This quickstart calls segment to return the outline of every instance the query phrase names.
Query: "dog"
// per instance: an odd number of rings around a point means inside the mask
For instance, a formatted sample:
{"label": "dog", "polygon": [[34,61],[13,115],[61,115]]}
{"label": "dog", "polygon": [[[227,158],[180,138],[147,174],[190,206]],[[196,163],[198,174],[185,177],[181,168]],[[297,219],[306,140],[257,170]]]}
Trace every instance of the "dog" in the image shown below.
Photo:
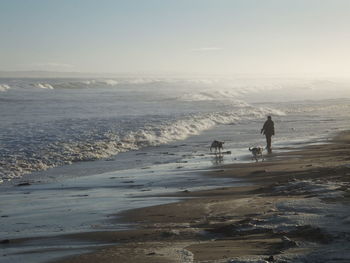
{"label": "dog", "polygon": [[215,152],[216,154],[218,150],[220,154],[221,152],[222,148],[223,150],[223,144],[225,143],[220,141],[214,140],[211,145],[210,148],[211,153],[213,148],[215,149]]}
{"label": "dog", "polygon": [[250,148],[249,146],[249,151],[252,153],[253,157],[253,159],[255,159],[257,163],[258,161],[259,156],[262,160],[263,162],[264,158],[263,160],[263,154],[264,148],[260,147],[256,147]]}

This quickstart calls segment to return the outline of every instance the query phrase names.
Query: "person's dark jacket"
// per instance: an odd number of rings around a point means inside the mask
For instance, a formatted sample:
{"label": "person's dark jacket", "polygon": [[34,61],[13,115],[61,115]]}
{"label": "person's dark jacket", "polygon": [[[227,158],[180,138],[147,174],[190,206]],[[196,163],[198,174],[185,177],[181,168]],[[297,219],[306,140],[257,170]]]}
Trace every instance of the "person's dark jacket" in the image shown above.
{"label": "person's dark jacket", "polygon": [[261,133],[263,133],[265,135],[271,136],[275,134],[274,127],[274,122],[271,120],[267,120],[264,124],[262,130],[261,128]]}

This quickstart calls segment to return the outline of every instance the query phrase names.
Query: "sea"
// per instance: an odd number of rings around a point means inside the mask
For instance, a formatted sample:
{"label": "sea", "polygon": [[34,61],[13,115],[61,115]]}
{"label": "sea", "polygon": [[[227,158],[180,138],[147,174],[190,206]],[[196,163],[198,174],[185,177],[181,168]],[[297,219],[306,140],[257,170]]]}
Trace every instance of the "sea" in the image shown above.
{"label": "sea", "polygon": [[[224,164],[243,162],[255,162],[247,148],[257,146],[265,147],[265,137],[259,133],[266,118],[269,114],[275,123],[276,134],[273,138],[273,152],[291,151],[296,148],[312,144],[325,143],[337,133],[350,128],[350,80],[340,79],[210,77],[155,77],[126,76],[111,78],[0,78],[0,235],[3,240],[38,237],[25,242],[23,246],[9,245],[0,255],[5,262],[44,262],[64,256],[84,252],[103,244],[85,243],[63,240],[56,237],[65,234],[93,231],[111,231],[132,228],[130,224],[118,223],[118,213],[130,209],[179,201],[180,197],[171,197],[169,193],[198,190],[246,184],[238,180],[203,176],[203,171],[219,169]],[[209,150],[212,140],[224,141],[223,155],[217,155]]]}

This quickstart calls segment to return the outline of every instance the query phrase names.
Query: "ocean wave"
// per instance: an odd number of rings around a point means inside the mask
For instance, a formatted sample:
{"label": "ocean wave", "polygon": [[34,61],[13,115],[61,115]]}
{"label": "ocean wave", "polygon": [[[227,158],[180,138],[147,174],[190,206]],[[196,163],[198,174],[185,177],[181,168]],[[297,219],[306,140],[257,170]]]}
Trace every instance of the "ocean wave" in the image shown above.
{"label": "ocean wave", "polygon": [[111,79],[106,79],[108,80],[104,80],[101,82],[111,86],[114,86],[119,84],[119,82],[115,80]]}
{"label": "ocean wave", "polygon": [[176,99],[182,101],[205,101],[224,100],[229,100],[236,99],[239,97],[240,93],[235,91],[221,90],[210,90],[212,91],[207,90],[209,91],[184,93],[183,95],[177,97]]}
{"label": "ocean wave", "polygon": [[[120,82],[116,80],[112,79],[102,79],[100,80],[84,80],[80,81],[80,83],[82,83],[88,85],[100,84],[104,84],[112,86],[118,85]],[[74,84],[79,83],[79,82],[71,82],[71,84]]]}
{"label": "ocean wave", "polygon": [[[288,79],[247,79],[233,78],[229,79],[201,78],[144,77],[136,77],[87,78],[77,79],[70,78],[64,79],[59,79],[25,80],[21,79],[13,80],[9,83],[14,91],[21,92],[25,89],[30,88],[37,88],[49,90],[56,89],[92,89],[107,88],[115,89],[120,87],[139,92],[149,91],[161,93],[166,99],[182,101],[208,101],[241,99],[249,101],[272,101],[276,102],[285,101],[293,101],[309,99],[319,99],[340,98],[349,97],[350,93],[347,82],[298,80]],[[6,86],[1,85],[0,91],[7,91]],[[318,92],[315,95],[316,88]]]}
{"label": "ocean wave", "polygon": [[0,92],[4,92],[10,89],[11,87],[9,85],[5,84],[0,84]]}
{"label": "ocean wave", "polygon": [[350,108],[350,100],[348,99],[344,99],[342,100],[337,100],[336,104],[335,102],[331,100],[327,101],[322,101],[322,103],[316,102],[318,101],[309,101],[307,105],[300,103],[292,103],[294,104],[284,103],[284,104],[280,106],[284,112],[289,114],[292,113],[309,113],[319,111],[326,112],[348,112]]}
{"label": "ocean wave", "polygon": [[[105,85],[109,86],[126,85],[131,85],[129,84],[136,85],[149,84],[161,82],[161,80],[160,79],[150,78],[121,78],[119,79],[98,79],[82,80],[71,82],[68,83],[74,86],[75,85],[84,84],[88,86],[92,86],[92,85],[96,86]],[[172,83],[172,81],[166,81],[164,82],[171,83]]]}
{"label": "ocean wave", "polygon": [[36,88],[45,89],[53,90],[54,88],[51,84],[45,83],[38,83],[34,85]]}
{"label": "ocean wave", "polygon": [[[96,127],[96,122],[88,121],[82,125],[74,121],[70,126],[57,123],[58,127],[54,127],[50,132],[43,130],[41,135],[34,131],[32,137],[25,134],[23,140],[26,140],[24,146],[22,141],[20,145],[12,144],[8,145],[7,150],[5,146],[0,153],[0,178],[7,180],[13,178],[20,177],[24,174],[81,161],[91,161],[110,157],[119,153],[151,146],[155,146],[185,139],[190,136],[197,135],[206,130],[210,129],[219,124],[233,124],[243,120],[247,120],[261,118],[269,114],[279,115],[284,113],[273,109],[260,107],[257,108],[249,106],[245,107],[237,107],[235,110],[223,112],[216,112],[201,114],[193,114],[174,119],[170,121],[165,119],[157,120],[143,120],[141,127],[135,130],[126,128],[121,128],[122,123],[114,123],[110,120],[102,120]],[[17,135],[15,141],[21,141]],[[47,134],[54,132],[52,136]],[[16,151],[12,150],[17,147]],[[90,130],[86,129],[90,126]],[[130,120],[125,122],[130,123]]]}
{"label": "ocean wave", "polygon": [[96,80],[84,80],[80,82],[87,85],[95,84],[96,82]]}
{"label": "ocean wave", "polygon": [[252,96],[256,96],[269,94],[270,92],[278,90],[282,90],[282,88],[277,86],[269,86],[267,87],[263,86],[259,87],[251,86],[246,86],[242,87],[238,86],[237,87],[227,88],[228,87],[216,88],[208,88],[200,91],[196,90],[189,92],[185,92],[174,99],[181,101],[225,101],[240,100],[244,99],[244,100],[248,99]]}
{"label": "ocean wave", "polygon": [[[115,86],[119,84],[120,84],[120,82],[116,80],[110,79],[103,79],[99,80],[95,79],[90,79],[92,80],[68,80],[64,81],[60,80],[50,80],[47,82],[40,82],[38,83],[34,82],[29,84],[29,87],[33,87],[36,89],[44,89],[48,90],[61,89],[78,89],[95,88],[102,87]],[[28,84],[26,83],[18,83],[19,88],[26,88]],[[0,85],[0,91],[5,90],[6,86],[9,86],[7,85]]]}
{"label": "ocean wave", "polygon": [[[123,78],[119,79],[99,79],[83,80],[79,82],[83,83],[87,85],[102,84],[111,86],[115,86],[121,84],[145,84],[156,83],[161,81],[160,79],[152,78]],[[170,83],[173,81],[164,81]]]}

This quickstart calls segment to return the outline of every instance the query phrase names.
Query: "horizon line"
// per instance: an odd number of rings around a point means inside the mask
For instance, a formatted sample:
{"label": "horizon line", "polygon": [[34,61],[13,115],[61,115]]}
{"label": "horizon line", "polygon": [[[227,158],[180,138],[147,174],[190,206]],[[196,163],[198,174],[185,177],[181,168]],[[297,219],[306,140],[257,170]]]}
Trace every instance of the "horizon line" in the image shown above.
{"label": "horizon line", "polygon": [[287,78],[337,78],[346,79],[350,78],[350,76],[343,74],[334,75],[336,74],[312,73],[263,73],[218,73],[194,72],[148,72],[142,71],[136,72],[98,72],[76,71],[63,71],[41,70],[0,70],[0,78],[36,78],[34,77],[64,78],[64,75],[69,75],[69,77],[104,77],[102,76],[109,77],[137,76],[141,76],[145,77],[150,76],[154,77],[156,76],[160,77],[164,76],[191,77],[189,76],[196,77],[202,76],[211,77],[253,77],[270,78],[274,77]]}

